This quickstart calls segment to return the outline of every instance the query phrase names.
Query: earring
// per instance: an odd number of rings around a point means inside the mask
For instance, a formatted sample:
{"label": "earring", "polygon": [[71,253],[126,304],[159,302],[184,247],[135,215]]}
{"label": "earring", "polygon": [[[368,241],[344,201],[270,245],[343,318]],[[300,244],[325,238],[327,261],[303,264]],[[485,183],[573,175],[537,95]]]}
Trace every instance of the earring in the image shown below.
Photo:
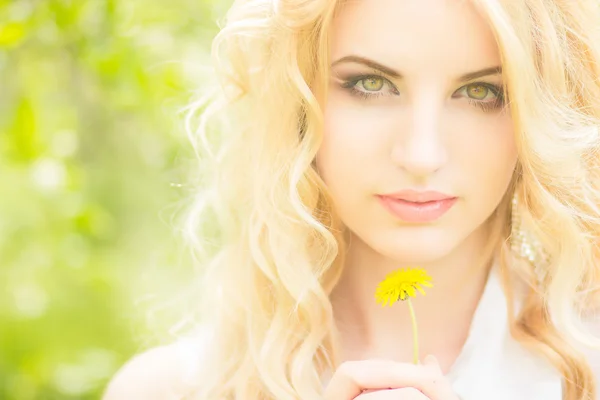
{"label": "earring", "polygon": [[516,190],[512,199],[511,221],[512,225],[510,239],[511,250],[513,254],[519,258],[526,260],[531,266],[536,277],[538,285],[544,282],[547,274],[547,267],[549,263],[549,256],[538,239],[524,226],[522,216],[519,207],[518,194]]}

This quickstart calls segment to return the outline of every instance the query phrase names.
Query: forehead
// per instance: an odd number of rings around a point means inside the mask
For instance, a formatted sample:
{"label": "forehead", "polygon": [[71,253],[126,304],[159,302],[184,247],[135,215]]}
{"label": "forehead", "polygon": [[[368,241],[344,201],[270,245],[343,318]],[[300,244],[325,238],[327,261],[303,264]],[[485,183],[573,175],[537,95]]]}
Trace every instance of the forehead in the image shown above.
{"label": "forehead", "polygon": [[395,66],[410,75],[410,68],[422,71],[425,65],[461,73],[476,66],[500,65],[500,55],[491,29],[470,0],[349,0],[340,6],[332,27],[331,58],[335,60],[349,54],[355,54],[368,57]]}

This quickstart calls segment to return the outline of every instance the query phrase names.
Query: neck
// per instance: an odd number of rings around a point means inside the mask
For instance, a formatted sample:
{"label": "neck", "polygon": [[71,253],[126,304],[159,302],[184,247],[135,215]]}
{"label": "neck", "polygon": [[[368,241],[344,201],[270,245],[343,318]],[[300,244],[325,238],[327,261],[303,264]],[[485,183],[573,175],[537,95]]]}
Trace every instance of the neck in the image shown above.
{"label": "neck", "polygon": [[[342,361],[372,358],[385,358],[410,363],[413,343],[409,310],[407,305],[399,302],[390,307],[383,308],[375,302],[374,295],[377,286],[387,274],[401,267],[408,266],[397,260],[390,260],[376,253],[356,237],[352,237],[348,250],[344,272],[338,284],[331,295],[332,304],[340,337],[339,351]],[[418,324],[421,359],[427,354],[434,354],[440,361],[443,370],[448,370],[460,352],[468,334],[470,323],[486,283],[490,265],[489,261],[482,264],[480,258],[487,239],[486,229],[482,227],[482,231],[476,231],[460,245],[444,258],[427,263],[412,266],[426,269],[435,287],[427,290],[427,296],[417,295],[413,302]]]}

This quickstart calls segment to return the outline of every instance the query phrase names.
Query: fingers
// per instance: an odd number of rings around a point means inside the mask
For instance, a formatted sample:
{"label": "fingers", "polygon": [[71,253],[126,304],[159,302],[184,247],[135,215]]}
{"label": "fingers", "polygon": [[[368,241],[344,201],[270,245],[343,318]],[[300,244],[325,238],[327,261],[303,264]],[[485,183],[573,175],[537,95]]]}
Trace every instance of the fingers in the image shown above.
{"label": "fingers", "polygon": [[324,399],[329,400],[340,400],[353,399],[359,396],[367,396],[373,393],[362,393],[368,389],[380,390],[379,396],[386,392],[393,392],[393,390],[380,391],[384,389],[414,388],[428,398],[436,400],[450,400],[455,398],[449,385],[443,375],[435,357],[425,359],[423,365],[415,365],[383,360],[352,361],[344,363],[337,369],[325,391]]}
{"label": "fingers", "polygon": [[402,389],[380,390],[371,392],[359,395],[358,397],[354,398],[354,400],[422,400],[431,400],[431,399],[418,390],[413,388],[400,388]]}
{"label": "fingers", "polygon": [[458,397],[455,393],[449,381],[444,376],[438,361],[437,358],[432,355],[427,355],[422,364],[431,371],[435,377],[432,383],[423,392],[427,394],[430,398],[434,399],[453,400],[458,399]]}
{"label": "fingers", "polygon": [[422,365],[427,366],[429,366],[437,370],[441,375],[442,373],[441,368],[438,361],[436,357],[432,355],[427,355],[424,359]]}
{"label": "fingers", "polygon": [[325,391],[324,398],[327,400],[342,400],[353,399],[358,396],[366,389],[378,389],[397,388],[405,386],[419,376],[417,372],[418,367],[413,365],[397,363],[392,361],[382,360],[366,360],[362,361],[354,361],[344,362],[335,372],[330,382]]}

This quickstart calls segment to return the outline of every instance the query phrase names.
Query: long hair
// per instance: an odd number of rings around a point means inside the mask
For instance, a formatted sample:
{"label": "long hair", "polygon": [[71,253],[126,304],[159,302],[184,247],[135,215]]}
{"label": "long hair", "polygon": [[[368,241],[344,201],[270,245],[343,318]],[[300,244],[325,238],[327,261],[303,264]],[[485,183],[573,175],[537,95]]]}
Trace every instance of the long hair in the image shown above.
{"label": "long hair", "polygon": [[[187,222],[187,233],[202,267],[197,290],[203,295],[197,314],[210,332],[210,342],[201,355],[202,369],[191,399],[315,399],[322,393],[321,375],[336,368],[339,362],[334,350],[337,337],[329,295],[342,273],[345,249],[344,228],[333,212],[332,201],[313,163],[321,141],[323,114],[312,87],[327,87],[329,28],[342,1],[324,0],[237,0],[229,10],[223,28],[213,42],[213,58],[219,89],[210,101],[191,104],[188,129],[200,161],[201,183]],[[489,245],[501,253],[500,266],[505,276],[517,277],[529,289],[517,315],[511,315],[510,326],[513,337],[548,359],[565,376],[565,400],[590,400],[596,394],[589,365],[573,347],[571,338],[589,338],[578,321],[598,301],[594,295],[600,279],[598,271],[600,224],[599,164],[600,74],[600,13],[598,1],[525,0],[473,0],[492,28],[500,49],[510,109],[514,120],[519,161],[512,185],[493,217],[495,232]],[[506,247],[511,232],[510,199],[515,190],[521,200],[523,217],[550,256],[544,281],[535,280],[532,264],[517,261]],[[513,299],[513,279],[505,279],[510,310]]]}

